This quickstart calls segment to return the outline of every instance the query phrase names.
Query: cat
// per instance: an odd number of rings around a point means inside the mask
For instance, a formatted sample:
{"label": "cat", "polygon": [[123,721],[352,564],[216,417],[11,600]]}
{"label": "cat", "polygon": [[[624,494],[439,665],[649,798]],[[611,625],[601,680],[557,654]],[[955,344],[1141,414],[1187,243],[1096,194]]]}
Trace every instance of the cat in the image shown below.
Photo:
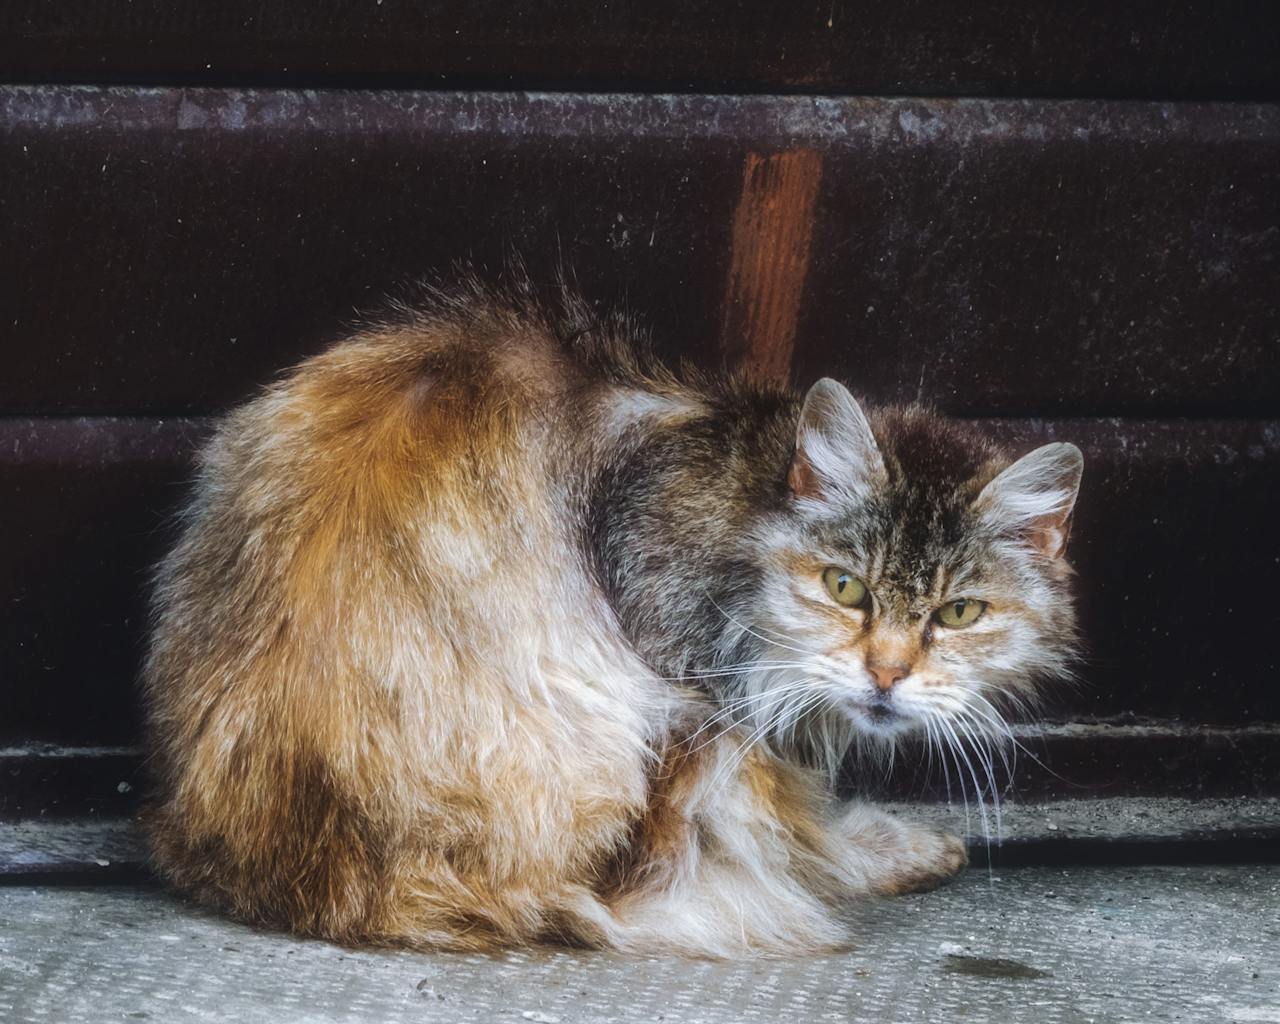
{"label": "cat", "polygon": [[473,951],[548,941],[630,952],[719,957],[841,948],[852,938],[841,907],[850,897],[929,889],[958,872],[968,859],[961,840],[832,796],[830,777],[854,739],[890,742],[911,730],[997,732],[1002,712],[1069,668],[1077,638],[1065,546],[1083,464],[1076,446],[1050,443],[1013,462],[972,429],[916,406],[865,412],[843,385],[824,378],[803,393],[660,363],[641,330],[624,316],[597,317],[581,298],[469,282],[372,325],[299,366],[223,420],[204,450],[178,542],[156,572],[151,641],[142,679],[155,786],[143,815],[157,869],[174,887],[243,920],[346,943]]}

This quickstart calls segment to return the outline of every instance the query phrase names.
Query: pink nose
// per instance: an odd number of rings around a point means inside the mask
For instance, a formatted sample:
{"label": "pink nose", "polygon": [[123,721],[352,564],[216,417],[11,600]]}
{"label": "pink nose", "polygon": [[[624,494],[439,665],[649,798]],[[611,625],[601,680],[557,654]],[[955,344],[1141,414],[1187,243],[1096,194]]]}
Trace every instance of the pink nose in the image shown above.
{"label": "pink nose", "polygon": [[896,664],[894,665],[868,665],[867,669],[872,678],[877,689],[884,692],[888,691],[899,681],[909,674],[909,667],[904,665]]}

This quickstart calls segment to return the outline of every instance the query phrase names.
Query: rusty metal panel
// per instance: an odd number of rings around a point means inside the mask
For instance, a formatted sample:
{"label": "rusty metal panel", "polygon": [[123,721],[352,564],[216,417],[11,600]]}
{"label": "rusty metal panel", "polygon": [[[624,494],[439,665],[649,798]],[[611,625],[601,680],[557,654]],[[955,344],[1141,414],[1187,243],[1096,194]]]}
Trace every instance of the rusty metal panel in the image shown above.
{"label": "rusty metal panel", "polygon": [[1051,0],[990,0],[981,4],[923,0],[878,3],[873,0],[649,0],[641,4],[598,3],[593,0],[300,0],[199,2],[195,0],[9,0],[0,7],[0,70],[9,80],[243,82],[412,85],[422,87],[615,89],[961,95],[1247,98],[1280,96],[1280,67],[1274,57],[1278,15],[1270,0],[1240,0],[1223,6],[1207,0],[1055,3]]}
{"label": "rusty metal panel", "polygon": [[[662,349],[714,363],[729,357],[805,378],[834,371],[876,400],[930,399],[957,413],[991,415],[1274,415],[1280,406],[1280,310],[1273,296],[1280,235],[1280,105],[1092,102],[34,87],[0,87],[0,357],[0,410],[16,412],[189,413],[220,409],[337,333],[341,322],[397,284],[467,258],[494,268],[515,248],[547,279],[563,259],[597,300],[624,299],[653,325]],[[777,296],[777,304],[752,307],[755,293]],[[742,276],[752,265],[767,268],[767,280]],[[770,218],[771,202],[791,212]]]}

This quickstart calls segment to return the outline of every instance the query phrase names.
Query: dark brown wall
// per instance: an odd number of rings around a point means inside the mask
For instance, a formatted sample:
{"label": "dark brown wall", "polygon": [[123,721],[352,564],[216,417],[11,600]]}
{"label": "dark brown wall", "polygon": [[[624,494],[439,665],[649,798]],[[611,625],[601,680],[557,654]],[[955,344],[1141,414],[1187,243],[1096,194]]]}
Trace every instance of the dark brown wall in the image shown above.
{"label": "dark brown wall", "polygon": [[194,2],[190,0],[10,0],[0,7],[0,71],[12,81],[49,81],[387,85],[429,87],[859,94],[1275,99],[1280,93],[1280,65],[1274,57],[1279,16],[1272,0],[1129,0],[1076,0],[987,0],[981,3],[917,0],[651,0],[636,4],[590,0],[301,0]]}
{"label": "dark brown wall", "polygon": [[[625,302],[652,325],[662,350],[713,364],[744,361],[803,382],[831,372],[874,401],[931,400],[956,415],[981,418],[1017,448],[1056,438],[1080,442],[1089,461],[1074,542],[1090,650],[1082,688],[1058,703],[1059,718],[1165,722],[1169,750],[1180,749],[1171,720],[1241,727],[1280,720],[1274,637],[1280,627],[1280,540],[1274,526],[1280,450],[1280,125],[1275,61],[1261,59],[1265,8],[1135,7],[1063,21],[1050,5],[1005,5],[961,17],[924,4],[782,12],[783,5],[685,5],[664,36],[651,19],[528,8],[484,24],[461,6],[436,9],[462,40],[454,44],[391,0],[374,14],[337,0],[323,7],[220,8],[18,4],[0,10],[0,115],[0,631],[1,742],[129,743],[137,733],[132,688],[143,633],[145,572],[165,543],[194,445],[214,415],[328,340],[399,285],[466,260],[495,270],[512,249],[548,280],[563,261],[597,302]],[[424,84],[432,75],[450,84],[556,83],[739,89],[744,95],[243,88],[242,81]],[[1217,776],[1216,791],[1269,789],[1265,780],[1237,758]],[[845,89],[1023,97],[958,99],[824,96]],[[151,81],[151,86],[30,85],[34,81]]]}
{"label": "dark brown wall", "polygon": [[549,278],[561,257],[599,300],[625,300],[652,323],[665,349],[715,360],[725,340],[722,314],[746,167],[770,155],[807,153],[806,264],[787,271],[805,291],[791,312],[796,373],[803,378],[834,369],[875,399],[929,399],[960,415],[1268,416],[1280,401],[1280,316],[1274,296],[1280,213],[1280,108],[1274,105],[274,91],[11,87],[0,90],[0,137],[5,145],[0,270],[6,285],[0,339],[11,371],[0,379],[0,408],[9,412],[185,413],[221,410],[401,283],[468,258],[496,268],[513,247]]}

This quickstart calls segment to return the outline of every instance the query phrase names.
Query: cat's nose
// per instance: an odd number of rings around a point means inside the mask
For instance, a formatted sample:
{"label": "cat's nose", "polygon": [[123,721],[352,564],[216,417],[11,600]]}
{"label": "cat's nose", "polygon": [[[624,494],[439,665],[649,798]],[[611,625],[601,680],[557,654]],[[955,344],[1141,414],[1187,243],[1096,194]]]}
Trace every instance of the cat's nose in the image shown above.
{"label": "cat's nose", "polygon": [[910,670],[908,666],[900,664],[886,665],[872,665],[868,664],[866,669],[872,677],[876,688],[883,692],[887,692],[899,681],[909,675]]}

